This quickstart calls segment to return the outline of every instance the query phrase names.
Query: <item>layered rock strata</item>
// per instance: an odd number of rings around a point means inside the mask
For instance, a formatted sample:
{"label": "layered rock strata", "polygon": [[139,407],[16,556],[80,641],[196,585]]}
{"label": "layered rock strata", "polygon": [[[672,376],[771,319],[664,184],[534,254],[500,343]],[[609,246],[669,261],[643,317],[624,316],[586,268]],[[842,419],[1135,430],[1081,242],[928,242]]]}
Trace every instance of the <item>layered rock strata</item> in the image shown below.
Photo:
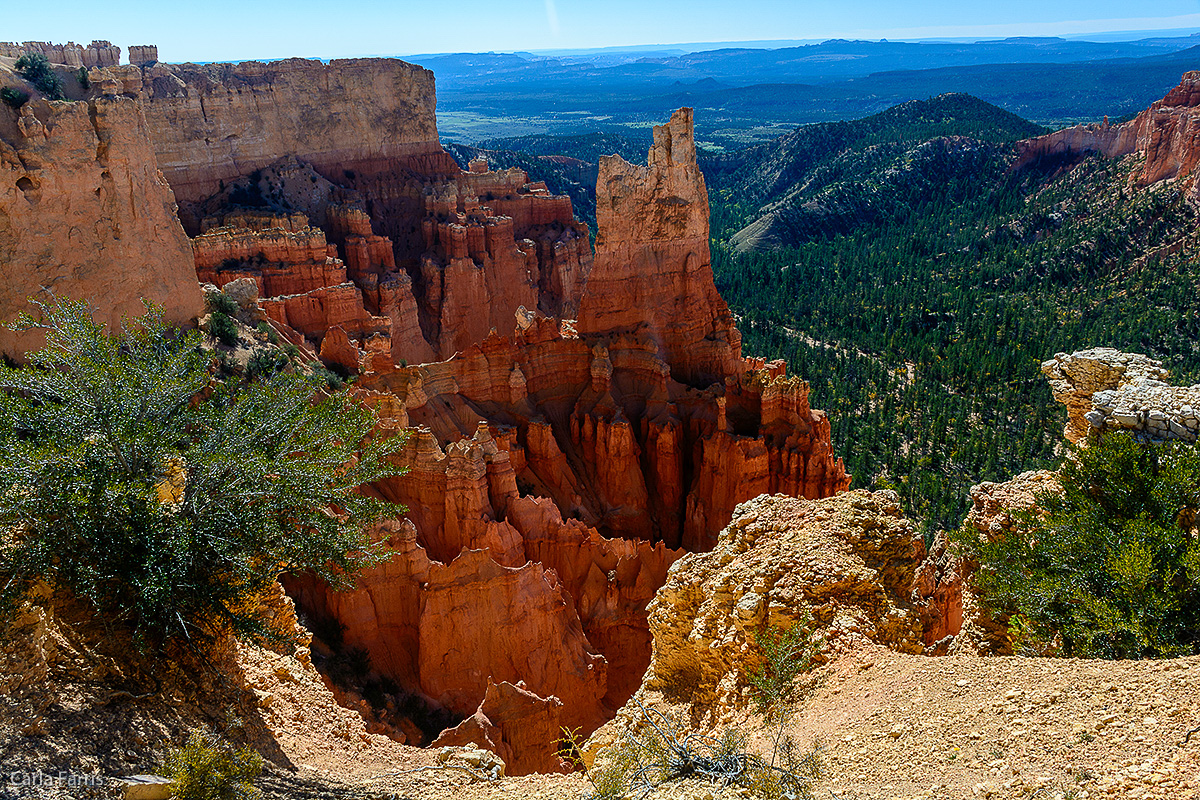
{"label": "layered rock strata", "polygon": [[1196,180],[1196,168],[1200,160],[1200,71],[1185,72],[1179,85],[1132,120],[1118,125],[1094,124],[1071,127],[1040,137],[1018,143],[1017,169],[1049,161],[1071,161],[1089,153],[1099,153],[1110,158],[1138,154],[1144,157],[1144,161],[1129,178],[1133,186],[1144,187],[1166,180],[1179,179],[1191,200],[1200,200],[1200,188]]}
{"label": "layered rock strata", "polygon": [[317,60],[289,59],[265,63],[154,65],[141,70],[141,96],[155,134],[155,147],[162,170],[181,202],[198,201],[221,190],[220,181],[231,182],[288,154],[299,158],[336,183],[350,171],[374,174],[408,167],[423,175],[452,175],[458,169],[439,145],[434,115],[434,78],[429,70],[394,59],[341,59],[325,63]]}
{"label": "layered rock strata", "polygon": [[[110,69],[94,80],[141,99],[155,134],[155,146],[163,172],[180,199],[185,227],[194,235],[207,235],[205,219],[233,205],[250,204],[283,213],[303,212],[326,236],[373,315],[390,318],[390,348],[396,362],[418,362],[448,357],[485,337],[493,329],[506,331],[520,306],[554,316],[575,316],[592,261],[587,227],[574,219],[569,198],[554,196],[520,170],[488,171],[485,163],[463,173],[438,143],[432,73],[393,58],[321,62],[293,59],[268,64],[164,65]],[[324,304],[292,300],[288,307],[310,315]],[[318,336],[310,324],[304,335]],[[279,296],[266,287],[263,296]]]}
{"label": "layered rock strata", "polygon": [[1133,432],[1152,440],[1180,439],[1189,442],[1196,441],[1200,427],[1200,385],[1185,387],[1171,385],[1166,381],[1169,375],[1160,362],[1140,354],[1124,353],[1111,348],[1095,348],[1070,354],[1060,353],[1042,364],[1042,371],[1050,382],[1054,397],[1068,408],[1068,422],[1063,435],[1071,442],[1080,443],[1094,430],[1123,430]]}
{"label": "layered rock strata", "polygon": [[[516,685],[502,682],[489,684],[484,699],[475,713],[454,728],[445,730],[433,744],[433,747],[474,745],[492,751],[506,763],[506,774],[515,776],[536,773],[571,772],[561,761],[555,744],[562,738],[561,711],[562,703],[556,698],[542,698],[528,691],[521,682]],[[493,717],[504,722],[500,724],[492,722]]]}
{"label": "layered rock strata", "polygon": [[704,385],[738,371],[742,344],[727,307],[713,285],[709,244],[708,202],[705,184],[696,162],[691,109],[678,109],[666,125],[655,127],[646,166],[632,166],[616,155],[600,159],[597,192],[598,235],[590,288],[579,310],[579,333],[600,335],[634,331],[656,343],[677,380]]}
{"label": "layered rock strata", "polygon": [[[53,296],[87,300],[94,306],[97,319],[118,327],[123,316],[144,314],[143,299],[163,305],[168,322],[183,325],[192,323],[201,311],[202,302],[188,241],[176,215],[173,193],[157,169],[148,126],[139,103],[128,98],[100,96],[82,102],[52,103],[34,99],[17,111],[0,106],[0,261],[6,274],[0,293],[0,316],[8,323],[22,310],[31,310],[29,298],[48,300]],[[37,332],[17,333],[0,327],[0,351],[15,358],[42,340]]]}
{"label": "layered rock strata", "polygon": [[[341,624],[346,646],[365,649],[379,675],[468,721],[457,735],[501,749],[530,770],[553,766],[528,733],[564,726],[592,731],[634,692],[651,655],[646,606],[684,550],[709,550],[737,504],[767,490],[818,498],[847,488],[850,479],[830,449],[828,419],[808,406],[808,387],[778,363],[742,358],[734,320],[713,286],[707,243],[707,200],[691,140],[690,111],[658,129],[647,168],[612,162],[601,187],[603,268],[592,285],[588,230],[572,218],[571,205],[519,171],[457,170],[436,145],[431,77],[409,64],[374,60],[315,64],[108,67],[94,73],[92,101],[51,106],[35,100],[4,123],[5,161],[13,186],[3,207],[13,224],[4,257],[35,275],[40,260],[80,265],[52,275],[55,289],[80,284],[112,314],[140,312],[139,293],[165,303],[174,322],[196,315],[201,304],[196,274],[250,300],[281,335],[348,371],[361,372],[357,395],[380,410],[381,427],[407,431],[411,439],[397,460],[412,472],[371,489],[409,506],[411,519],[378,529],[394,558],[363,575],[355,592],[340,593],[301,575],[286,584],[310,620]],[[181,214],[197,238],[188,246],[154,154],[188,202]]]}
{"label": "layered rock strata", "polygon": [[[374,486],[383,497],[408,505],[411,522],[385,532],[395,556],[390,565],[363,573],[355,592],[336,594],[300,578],[288,586],[309,614],[341,623],[347,645],[364,648],[380,673],[469,719],[445,740],[499,747],[513,729],[554,722],[591,731],[630,697],[651,658],[646,606],[684,550],[709,551],[738,504],[766,491],[818,498],[846,489],[850,479],[830,450],[828,419],[809,408],[806,383],[786,376],[784,363],[742,358],[733,319],[713,286],[705,231],[708,210],[702,175],[695,167],[689,115],[684,112],[658,130],[650,168],[633,168],[597,189],[610,212],[601,218],[604,260],[582,294],[579,323],[521,308],[509,321],[511,336],[491,332],[443,362],[365,371],[356,385],[360,399],[377,407],[385,427],[409,432],[398,461],[409,474]],[[488,217],[465,207],[509,180],[480,166],[432,196],[426,233],[455,259],[488,252]],[[493,211],[537,225],[568,211],[525,201],[508,207],[493,199]],[[521,682],[529,696],[519,703],[487,703],[488,687]],[[645,227],[645,216],[663,193],[668,201],[652,232]],[[687,292],[686,308],[655,283]],[[636,297],[644,323],[636,323],[626,307]]]}
{"label": "layered rock strata", "polygon": [[28,54],[44,55],[50,63],[76,67],[97,68],[119,65],[122,49],[105,40],[94,40],[85,47],[72,42],[64,44],[30,41],[22,43],[10,42],[0,42],[0,57],[16,59]]}

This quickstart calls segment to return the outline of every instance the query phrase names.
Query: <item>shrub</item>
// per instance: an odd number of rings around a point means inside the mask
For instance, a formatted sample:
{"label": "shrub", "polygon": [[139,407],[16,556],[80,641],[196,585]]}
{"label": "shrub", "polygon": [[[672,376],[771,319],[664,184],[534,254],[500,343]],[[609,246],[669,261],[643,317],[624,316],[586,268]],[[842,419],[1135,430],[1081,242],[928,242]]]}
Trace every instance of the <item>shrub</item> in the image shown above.
{"label": "shrub", "polygon": [[23,91],[12,87],[5,87],[0,90],[0,100],[13,109],[20,109],[30,98],[29,93]]}
{"label": "shrub", "polygon": [[278,349],[272,348],[262,348],[254,351],[248,361],[246,368],[247,377],[255,378],[260,377],[268,378],[286,369],[289,365],[290,361],[285,353]]}
{"label": "shrub", "polygon": [[328,388],[333,391],[338,391],[342,389],[346,381],[346,377],[322,365],[314,365],[313,370],[313,377],[325,383]]}
{"label": "shrub", "polygon": [[57,74],[53,71],[47,58],[41,54],[25,54],[18,58],[14,65],[16,71],[37,88],[49,100],[59,100],[63,98],[63,90],[61,82]]}
{"label": "shrub", "polygon": [[[805,752],[796,747],[790,737],[777,738],[770,760],[747,751],[747,737],[740,729],[730,728],[715,738],[688,731],[678,720],[643,705],[635,698],[640,714],[636,729],[623,728],[617,741],[602,751],[586,776],[593,786],[592,800],[622,800],[627,797],[647,797],[663,784],[682,778],[698,778],[725,787],[741,787],[748,795],[766,800],[809,800],[813,798],[813,783],[823,774],[819,752],[815,747]],[[569,754],[580,750],[581,744],[576,733],[563,727],[559,746]]]}
{"label": "shrub", "polygon": [[181,637],[205,639],[225,628],[243,635],[270,637],[255,613],[255,600],[272,585],[280,572],[311,570],[337,587],[350,586],[354,573],[383,559],[380,549],[368,541],[366,526],[401,509],[358,492],[358,486],[398,473],[387,459],[402,443],[397,437],[368,440],[376,421],[373,412],[339,395],[313,401],[320,387],[300,374],[282,373],[247,384],[214,382],[209,373],[212,356],[201,348],[199,333],[169,330],[159,307],[126,324],[124,334],[107,336],[82,303],[43,306],[44,322],[23,318],[20,329],[44,329],[47,346],[30,354],[27,368],[0,365],[0,545],[0,593],[7,606],[42,581],[89,601],[108,621],[129,628],[142,646]]}
{"label": "shrub", "polygon": [[[222,292],[211,292],[205,295],[206,306],[210,312],[219,312],[231,317],[236,316],[239,310],[238,302]],[[225,263],[233,262],[233,267],[240,263],[235,259],[227,259]]]}
{"label": "shrub", "polygon": [[76,72],[75,76],[81,88],[85,91],[89,90],[90,86],[90,81],[88,75],[87,69],[81,66]]}
{"label": "shrub", "polygon": [[763,655],[763,661],[749,676],[753,699],[764,717],[771,719],[795,698],[795,681],[802,674],[811,670],[815,665],[815,658],[819,650],[820,640],[813,634],[811,618],[806,615],[786,630],[768,627],[761,628],[755,633],[756,643]]}
{"label": "shrub", "polygon": [[208,318],[208,330],[210,335],[224,344],[230,346],[235,345],[239,338],[238,330],[233,318],[221,311],[212,311]]}
{"label": "shrub", "polygon": [[[746,795],[771,800],[812,800],[813,789],[823,770],[818,746],[802,750],[784,730],[797,691],[796,678],[813,668],[821,641],[813,634],[811,619],[807,615],[786,630],[764,627],[755,634],[764,661],[749,675],[754,700],[769,726],[771,742],[769,758],[748,752],[746,733],[731,727],[715,738],[690,731],[678,719],[646,707],[635,697],[633,702],[641,712],[632,726],[622,729],[616,742],[601,752],[591,769],[584,770],[594,789],[591,800],[620,800],[630,796],[645,797],[667,782],[688,777],[699,778],[724,787],[740,787]],[[562,727],[557,746],[562,757],[583,768],[583,744],[577,731]]]}
{"label": "shrub", "polygon": [[172,797],[178,800],[244,800],[261,796],[261,792],[253,786],[253,781],[262,771],[264,761],[258,753],[247,747],[237,748],[215,737],[194,731],[185,746],[171,754],[165,761],[164,772],[174,783]]}
{"label": "shrub", "polygon": [[1012,534],[982,543],[977,536],[961,530],[956,538],[982,566],[975,578],[987,605],[997,612],[1012,615],[1009,632],[1030,650],[1076,657],[1131,658],[1175,656],[1200,652],[1200,543],[1195,521],[1200,504],[1200,453],[1196,446],[1176,441],[1163,444],[1142,443],[1123,433],[1109,433],[1070,453],[1058,471],[1061,491],[1038,495],[1038,510],[1017,513]]}
{"label": "shrub", "polygon": [[256,331],[263,336],[268,343],[276,346],[279,342],[279,338],[278,334],[272,326],[267,321],[260,321],[256,327]]}

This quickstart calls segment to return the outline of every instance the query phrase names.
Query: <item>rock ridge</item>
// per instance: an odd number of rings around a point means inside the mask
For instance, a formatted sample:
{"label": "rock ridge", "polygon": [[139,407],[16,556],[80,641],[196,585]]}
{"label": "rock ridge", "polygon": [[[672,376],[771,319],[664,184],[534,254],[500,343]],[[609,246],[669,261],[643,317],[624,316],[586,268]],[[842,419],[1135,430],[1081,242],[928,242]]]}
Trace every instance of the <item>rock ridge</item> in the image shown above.
{"label": "rock ridge", "polygon": [[1076,126],[1018,143],[1018,157],[1014,168],[1019,169],[1039,163],[1071,162],[1093,151],[1112,158],[1138,154],[1146,159],[1130,176],[1131,186],[1145,187],[1167,180],[1178,179],[1191,201],[1200,201],[1200,188],[1196,180],[1196,168],[1200,160],[1200,71],[1189,71],[1182,75],[1180,83],[1165,96],[1128,122],[1112,125],[1107,123]]}

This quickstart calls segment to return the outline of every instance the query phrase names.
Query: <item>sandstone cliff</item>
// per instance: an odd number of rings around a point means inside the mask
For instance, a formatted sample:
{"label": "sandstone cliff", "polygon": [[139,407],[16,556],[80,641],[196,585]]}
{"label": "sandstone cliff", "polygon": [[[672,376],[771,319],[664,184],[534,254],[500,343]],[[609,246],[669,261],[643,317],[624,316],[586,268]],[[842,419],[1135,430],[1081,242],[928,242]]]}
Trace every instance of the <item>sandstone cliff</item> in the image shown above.
{"label": "sandstone cliff", "polygon": [[290,154],[312,165],[325,176],[338,181],[349,171],[375,173],[405,166],[426,174],[450,174],[458,170],[439,145],[433,113],[435,102],[432,72],[395,59],[306,60],[290,59],[265,63],[155,65],[141,70],[141,91],[162,170],[181,201],[198,201],[220,190],[221,181],[230,182]]}
{"label": "sandstone cliff", "polygon": [[[574,219],[569,198],[554,196],[520,170],[488,171],[484,163],[469,173],[460,171],[438,143],[432,73],[396,59],[337,60],[327,64],[299,59],[261,64],[167,65],[148,62],[149,55],[138,50],[143,66],[108,69],[92,78],[143,102],[162,171],[180,199],[183,225],[197,239],[197,266],[205,279],[220,282],[246,272],[275,279],[260,281],[273,319],[301,331],[318,350],[326,328],[342,327],[367,359],[365,334],[383,334],[394,362],[421,362],[450,356],[485,337],[491,329],[508,330],[519,307],[556,316],[575,316],[592,261],[587,228]],[[346,265],[345,279],[336,264],[324,270],[319,252],[303,254],[281,246],[280,236],[227,210],[247,206],[285,217],[302,212],[331,248],[326,255]],[[371,315],[385,318],[385,325],[345,324],[343,302],[354,302],[347,281],[355,285]],[[310,273],[288,286],[287,273]]]}
{"label": "sandstone cliff", "polygon": [[[808,406],[808,387],[778,362],[744,359],[732,317],[713,285],[707,238],[707,195],[695,159],[689,110],[657,129],[647,168],[610,159],[601,180],[600,259],[593,279],[587,228],[574,220],[570,204],[518,170],[460,172],[437,145],[431,75],[417,67],[387,60],[323,64],[295,60],[270,64],[109,67],[95,72],[90,104],[54,106],[47,121],[28,111],[10,126],[21,135],[10,202],[36,203],[55,184],[29,169],[40,147],[71,140],[72,153],[53,155],[57,165],[79,161],[97,173],[98,191],[54,207],[113,221],[111,234],[97,248],[81,223],[53,222],[86,246],[62,251],[116,282],[104,307],[119,315],[145,284],[156,287],[177,317],[200,310],[195,273],[178,282],[167,267],[192,264],[202,280],[259,294],[259,310],[289,341],[303,342],[330,364],[361,375],[355,391],[380,411],[382,426],[408,430],[410,440],[399,461],[412,472],[373,489],[410,507],[410,520],[380,527],[393,561],[362,576],[357,590],[339,594],[301,575],[286,584],[310,620],[341,625],[345,646],[365,649],[375,670],[401,689],[467,721],[450,738],[504,750],[519,770],[553,766],[527,732],[566,725],[592,731],[633,694],[651,657],[647,605],[683,551],[709,551],[738,504],[766,491],[817,498],[844,490],[850,478],[831,450],[828,419]],[[188,247],[149,143],[185,203],[180,215],[195,238]],[[14,237],[38,231],[39,220],[22,206]],[[142,267],[102,270],[96,253]],[[96,133],[66,141],[75,123]]]}
{"label": "sandstone cliff", "polygon": [[1180,179],[1191,200],[1200,200],[1200,189],[1197,185],[1195,172],[1200,159],[1200,72],[1192,71],[1184,74],[1179,85],[1132,120],[1118,125],[1096,124],[1072,127],[1019,143],[1017,169],[1046,160],[1073,160],[1091,151],[1112,158],[1138,153],[1146,160],[1131,176],[1132,185],[1142,187],[1171,179]]}
{"label": "sandstone cliff", "polygon": [[28,41],[23,43],[9,42],[0,42],[0,57],[15,59],[27,54],[37,54],[45,56],[50,63],[75,67],[98,68],[119,65],[122,49],[105,40],[95,40],[86,46],[82,46],[70,41],[63,45],[46,42]]}
{"label": "sandstone cliff", "polygon": [[[5,276],[0,294],[0,316],[8,323],[22,310],[29,310],[28,298],[48,299],[49,294],[91,301],[98,319],[118,326],[123,315],[137,316],[144,312],[143,299],[163,305],[169,322],[186,326],[201,312],[201,298],[188,240],[175,214],[174,196],[157,167],[147,122],[138,103],[126,97],[98,96],[83,102],[31,101],[18,111],[0,106],[0,260]],[[38,334],[17,334],[0,328],[0,351],[14,357],[40,342]]]}

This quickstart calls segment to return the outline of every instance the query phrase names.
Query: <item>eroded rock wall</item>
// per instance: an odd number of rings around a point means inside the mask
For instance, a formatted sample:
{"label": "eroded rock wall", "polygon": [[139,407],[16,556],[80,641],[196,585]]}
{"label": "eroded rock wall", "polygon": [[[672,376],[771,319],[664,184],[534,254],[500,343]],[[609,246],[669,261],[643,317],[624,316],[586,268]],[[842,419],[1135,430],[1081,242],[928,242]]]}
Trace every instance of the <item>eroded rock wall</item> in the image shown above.
{"label": "eroded rock wall", "polygon": [[738,369],[741,356],[741,341],[726,305],[713,284],[709,243],[708,199],[704,180],[696,161],[691,108],[678,109],[666,125],[655,127],[646,167],[630,165],[617,155],[600,159],[597,187],[597,224],[596,260],[579,313],[579,333],[598,335],[635,331],[657,343],[676,380],[699,384],[721,379]]}
{"label": "eroded rock wall", "polygon": [[45,56],[50,63],[76,67],[97,68],[119,65],[122,49],[105,40],[94,40],[85,47],[72,42],[61,45],[47,42],[28,41],[23,43],[9,42],[0,42],[0,56],[15,59],[28,54],[39,54]]}
{"label": "eroded rock wall", "polygon": [[[337,595],[313,583],[291,586],[305,609],[343,623],[348,641],[369,651],[375,667],[398,683],[472,717],[446,739],[495,746],[530,713],[591,731],[634,693],[651,658],[647,605],[683,552],[710,550],[738,504],[766,491],[821,498],[847,488],[850,479],[830,449],[828,419],[808,406],[808,387],[777,362],[741,358],[738,331],[713,285],[707,258],[707,202],[690,143],[690,116],[680,114],[658,131],[652,166],[621,177],[621,191],[638,202],[616,204],[601,220],[601,238],[625,243],[607,253],[607,278],[588,281],[578,308],[596,310],[591,328],[527,307],[444,361],[365,371],[355,386],[361,400],[376,406],[385,427],[409,432],[400,461],[409,474],[375,486],[382,496],[408,506],[411,521],[390,534],[395,561],[361,576],[357,592]],[[438,270],[460,263],[483,272],[503,257],[489,238],[500,219],[570,231],[563,202],[533,190],[506,200],[500,194],[515,178],[477,166],[474,171],[429,192],[425,230]],[[658,306],[642,310],[652,324],[641,324],[603,294],[625,294],[633,282],[658,293]],[[675,214],[652,233],[626,235],[661,194],[687,202],[665,204]],[[531,698],[486,706],[487,687],[522,682]],[[682,286],[707,320],[698,326],[667,295]],[[537,645],[519,627],[537,632]]]}
{"label": "eroded rock wall", "polygon": [[196,202],[221,190],[221,182],[231,182],[288,154],[299,158],[336,183],[344,178],[347,171],[373,173],[404,167],[425,175],[454,174],[458,169],[439,145],[434,114],[434,80],[432,72],[396,59],[339,59],[325,63],[317,60],[289,59],[264,63],[156,65],[143,69],[141,94],[154,135],[155,148],[164,174],[181,201]]}
{"label": "eroded rock wall", "polygon": [[1132,120],[1118,125],[1096,124],[1077,126],[1018,143],[1017,169],[1045,161],[1072,160],[1093,151],[1112,158],[1135,154],[1144,155],[1144,161],[1131,177],[1131,183],[1138,187],[1149,186],[1165,180],[1180,179],[1191,200],[1200,200],[1200,188],[1196,180],[1196,168],[1200,160],[1200,71],[1191,71],[1183,74],[1179,85]]}
{"label": "eroded rock wall", "polygon": [[[83,102],[49,103],[34,99],[18,110],[0,106],[0,260],[5,276],[0,292],[0,317],[7,323],[23,310],[31,310],[29,298],[48,300],[52,295],[90,301],[99,319],[118,327],[122,317],[144,314],[143,299],[163,305],[169,323],[190,325],[201,312],[202,302],[189,243],[176,215],[173,193],[158,170],[147,121],[138,102],[121,96],[98,96]],[[41,342],[40,334],[0,330],[0,350],[13,358]]]}
{"label": "eroded rock wall", "polygon": [[[258,246],[278,266],[296,262],[257,233],[224,232],[226,241],[216,241],[207,219],[231,206],[250,205],[283,214],[301,212],[323,232],[373,315],[391,318],[390,347],[395,362],[414,363],[448,357],[485,337],[493,329],[507,331],[518,307],[557,316],[574,316],[593,261],[587,227],[574,219],[569,198],[554,196],[520,170],[488,171],[485,164],[463,173],[438,144],[432,72],[394,59],[335,60],[330,63],[293,59],[265,64],[162,65],[110,69],[94,78],[142,100],[153,131],[160,164],[180,199],[185,229],[206,239],[198,252],[198,269],[211,271],[215,257],[237,260]],[[277,290],[264,285],[264,297],[297,296],[324,287],[287,287],[280,269],[275,267]],[[290,299],[288,309],[305,308],[310,317],[321,303]],[[319,335],[311,324],[304,332],[319,347]],[[298,261],[320,261],[319,254]]]}
{"label": "eroded rock wall", "polygon": [[911,589],[926,552],[920,536],[902,514],[895,493],[858,490],[815,501],[777,495],[764,495],[739,505],[712,552],[687,554],[672,566],[666,582],[648,608],[654,652],[641,691],[660,694],[669,702],[689,705],[693,720],[705,719],[710,724],[726,722],[745,708],[751,673],[763,662],[758,635],[767,629],[784,630],[806,622],[820,633],[825,654],[838,651],[865,639],[915,654],[923,651],[922,608],[911,599]]}

